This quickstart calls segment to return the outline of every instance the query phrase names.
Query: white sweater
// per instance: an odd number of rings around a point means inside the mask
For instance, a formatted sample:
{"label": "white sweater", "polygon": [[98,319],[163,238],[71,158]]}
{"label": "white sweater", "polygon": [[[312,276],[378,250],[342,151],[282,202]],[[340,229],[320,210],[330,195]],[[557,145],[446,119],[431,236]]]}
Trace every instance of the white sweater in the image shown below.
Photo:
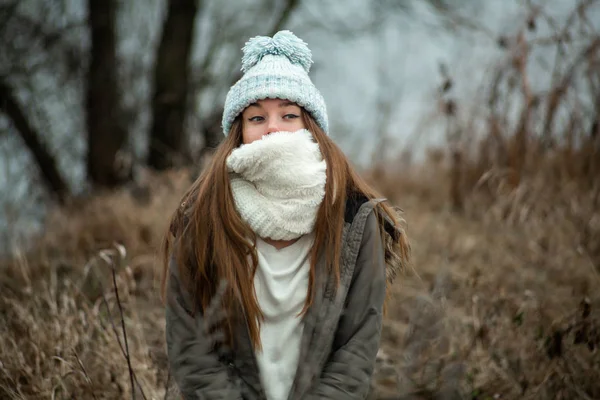
{"label": "white sweater", "polygon": [[307,295],[310,264],[310,251],[315,235],[309,234],[301,237],[291,245],[279,250],[259,238],[257,242],[258,266],[254,281],[258,301],[265,318],[261,325],[260,334],[262,350],[255,352],[263,386],[268,400],[281,400],[287,398],[297,370],[303,327],[302,319],[298,316],[304,305]]}

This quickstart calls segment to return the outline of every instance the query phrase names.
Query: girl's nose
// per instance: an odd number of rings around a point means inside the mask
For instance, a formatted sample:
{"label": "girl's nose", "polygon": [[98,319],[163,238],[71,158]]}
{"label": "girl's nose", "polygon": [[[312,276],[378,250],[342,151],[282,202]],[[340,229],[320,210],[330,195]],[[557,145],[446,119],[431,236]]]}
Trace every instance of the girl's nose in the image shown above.
{"label": "girl's nose", "polygon": [[278,125],[276,118],[269,118],[267,128],[267,133],[269,134],[275,132],[276,132],[279,130]]}

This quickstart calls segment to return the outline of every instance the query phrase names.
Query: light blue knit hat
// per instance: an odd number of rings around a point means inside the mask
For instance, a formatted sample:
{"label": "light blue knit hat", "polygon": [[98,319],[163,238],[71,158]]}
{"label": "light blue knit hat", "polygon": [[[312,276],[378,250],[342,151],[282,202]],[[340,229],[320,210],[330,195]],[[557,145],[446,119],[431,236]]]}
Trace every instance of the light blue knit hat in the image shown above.
{"label": "light blue knit hat", "polygon": [[308,74],[312,63],[312,54],[306,43],[289,31],[285,30],[277,32],[273,37],[259,36],[250,39],[243,48],[242,67],[243,75],[241,79],[230,88],[226,98],[222,120],[223,133],[226,137],[236,116],[240,113],[249,105],[259,100],[269,98],[279,98],[294,102],[308,111],[327,135],[328,133],[328,118],[324,99],[312,82]]}

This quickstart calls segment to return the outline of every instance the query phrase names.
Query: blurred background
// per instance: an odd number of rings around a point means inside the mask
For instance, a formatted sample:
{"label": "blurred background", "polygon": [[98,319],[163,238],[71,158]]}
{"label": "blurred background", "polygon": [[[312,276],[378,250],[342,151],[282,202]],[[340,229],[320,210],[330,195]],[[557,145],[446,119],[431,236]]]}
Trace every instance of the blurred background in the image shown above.
{"label": "blurred background", "polygon": [[600,0],[395,0],[324,2],[317,0],[1,0],[0,5],[0,283],[0,311],[0,398],[168,398],[172,384],[166,367],[155,255],[169,218],[185,190],[201,170],[222,138],[220,123],[225,94],[240,76],[241,49],[248,38],[288,29],[307,42],[313,54],[312,79],[327,101],[332,137],[366,178],[402,210],[413,247],[413,268],[396,285],[373,385],[372,398],[464,398],[475,399],[600,398],[600,325],[596,310],[600,269]]}

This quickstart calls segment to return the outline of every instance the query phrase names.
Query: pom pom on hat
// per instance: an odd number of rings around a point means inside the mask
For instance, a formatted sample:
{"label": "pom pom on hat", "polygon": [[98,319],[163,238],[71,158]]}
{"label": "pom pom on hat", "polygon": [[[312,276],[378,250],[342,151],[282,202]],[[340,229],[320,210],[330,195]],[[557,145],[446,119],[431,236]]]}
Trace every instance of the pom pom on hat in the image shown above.
{"label": "pom pom on hat", "polygon": [[286,57],[294,64],[299,65],[308,73],[313,62],[312,58],[312,54],[306,43],[288,30],[284,30],[277,33],[272,37],[258,36],[250,39],[245,45],[243,49],[242,65],[241,70],[245,73],[259,62],[266,55],[281,55]]}

